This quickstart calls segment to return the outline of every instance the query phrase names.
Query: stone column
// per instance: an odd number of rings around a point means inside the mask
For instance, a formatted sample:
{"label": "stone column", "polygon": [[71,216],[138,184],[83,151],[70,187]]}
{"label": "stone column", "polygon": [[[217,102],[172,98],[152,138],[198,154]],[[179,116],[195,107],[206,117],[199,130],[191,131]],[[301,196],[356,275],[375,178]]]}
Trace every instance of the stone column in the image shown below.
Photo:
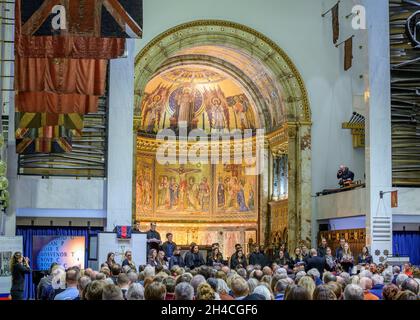
{"label": "stone column", "polygon": [[260,196],[260,228],[259,232],[260,238],[260,244],[265,243],[266,245],[269,240],[269,234],[270,230],[269,225],[270,225],[268,204],[270,196],[269,189],[269,176],[268,172],[269,164],[269,156],[270,150],[267,142],[265,142],[264,147],[264,157],[263,162],[264,174],[261,175],[260,182],[262,184],[260,188],[261,191]]}
{"label": "stone column", "polygon": [[297,183],[298,187],[299,206],[298,210],[299,232],[299,239],[305,241],[309,246],[311,243],[311,235],[312,213],[312,201],[311,194],[312,190],[311,183],[311,169],[310,165],[311,153],[311,124],[301,123],[299,127],[298,134],[299,141],[298,148],[299,155],[298,166],[299,166],[298,175],[299,179]]}
{"label": "stone column", "polygon": [[278,174],[279,178],[279,187],[278,198],[281,199],[284,191],[284,172],[285,168],[284,167],[284,155],[281,155],[279,158],[279,170]]}
{"label": "stone column", "polygon": [[389,18],[389,0],[370,1],[364,0],[363,3],[366,9],[368,34],[369,68],[365,78],[368,79],[365,90],[370,93],[366,118],[366,180],[367,204],[366,225],[367,245],[371,247],[374,262],[378,263],[383,261],[387,253],[392,254],[392,211],[390,207],[390,194],[385,194],[382,200],[380,196],[381,191],[388,192],[392,190],[392,156],[391,125],[390,67]]}
{"label": "stone column", "polygon": [[277,158],[276,156],[272,156],[273,160],[273,170],[272,174],[273,178],[273,181],[272,186],[273,184],[272,200],[277,200],[278,198],[277,199],[279,185],[278,180],[278,163]]}
{"label": "stone column", "polygon": [[285,155],[285,172],[284,170],[285,178],[285,194],[287,198],[288,195],[288,155]]}
{"label": "stone column", "polygon": [[290,189],[288,201],[288,243],[287,243],[289,252],[292,252],[296,246],[298,240],[297,227],[298,220],[297,222],[298,199],[297,194],[298,186],[297,184],[298,180],[298,176],[297,172],[298,168],[297,164],[298,160],[297,147],[297,129],[298,129],[296,124],[289,123],[288,126],[288,152],[290,159],[288,164],[289,186]]}
{"label": "stone column", "polygon": [[109,130],[108,153],[108,165],[107,188],[106,192],[107,198],[107,231],[112,231],[116,225],[131,225],[132,221],[132,191],[133,159],[133,130],[134,108],[134,78],[135,40],[131,39],[127,39],[128,57],[111,61],[110,66],[109,93]]}

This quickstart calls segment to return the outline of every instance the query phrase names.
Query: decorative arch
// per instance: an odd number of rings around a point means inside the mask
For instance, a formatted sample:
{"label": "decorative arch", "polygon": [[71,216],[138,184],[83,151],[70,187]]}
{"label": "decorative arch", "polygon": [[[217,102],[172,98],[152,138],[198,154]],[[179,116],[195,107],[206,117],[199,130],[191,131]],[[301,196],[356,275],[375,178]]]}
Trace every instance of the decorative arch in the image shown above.
{"label": "decorative arch", "polygon": [[[289,167],[288,231],[287,232],[290,249],[300,240],[311,242],[311,111],[307,92],[302,77],[293,62],[288,56],[277,44],[261,33],[244,25],[228,21],[216,20],[200,20],[182,24],[166,31],[159,35],[147,44],[136,57],[135,70],[135,94],[141,97],[147,84],[165,64],[172,60],[183,61],[178,55],[182,56],[186,59],[194,60],[194,53],[193,48],[203,46],[222,46],[227,50],[234,50],[249,57],[252,61],[263,66],[265,71],[273,81],[272,97],[262,99],[260,106],[260,115],[268,112],[273,121],[265,121],[267,131],[271,131],[268,138],[268,146],[266,160],[266,164],[271,171],[270,160],[277,151],[271,149],[271,141],[279,140],[275,128],[282,128],[286,134],[284,138],[288,140]],[[260,212],[261,224],[260,234],[267,238],[270,233],[268,210],[268,205]],[[270,200],[269,179],[262,176],[265,185],[264,194],[260,198],[260,202],[266,204]],[[233,61],[229,61],[230,70],[240,76],[239,68]],[[258,93],[249,80],[248,84],[257,97]],[[139,110],[135,110],[135,119],[139,116]],[[217,64],[217,59],[213,59],[210,63]]]}

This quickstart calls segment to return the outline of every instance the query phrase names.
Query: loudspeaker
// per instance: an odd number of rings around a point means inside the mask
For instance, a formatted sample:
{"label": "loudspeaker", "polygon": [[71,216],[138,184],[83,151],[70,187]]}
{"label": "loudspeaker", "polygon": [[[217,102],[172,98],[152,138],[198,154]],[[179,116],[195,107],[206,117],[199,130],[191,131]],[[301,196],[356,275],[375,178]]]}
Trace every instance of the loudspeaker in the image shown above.
{"label": "loudspeaker", "polygon": [[329,225],[330,224],[319,224],[319,231],[328,231],[330,230]]}

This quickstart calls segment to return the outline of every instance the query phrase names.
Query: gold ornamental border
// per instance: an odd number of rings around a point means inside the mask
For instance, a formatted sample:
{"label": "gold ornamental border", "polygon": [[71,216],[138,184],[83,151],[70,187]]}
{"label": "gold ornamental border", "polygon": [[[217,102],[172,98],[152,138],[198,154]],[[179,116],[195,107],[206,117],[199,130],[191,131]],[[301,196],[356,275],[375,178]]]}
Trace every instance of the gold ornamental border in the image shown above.
{"label": "gold ornamental border", "polygon": [[[259,40],[262,45],[266,44],[283,59],[287,66],[289,68],[297,82],[302,95],[303,111],[304,119],[300,119],[304,122],[311,122],[311,113],[308,95],[302,76],[293,62],[283,49],[268,37],[256,30],[242,24],[224,20],[197,20],[178,25],[165,31],[150,41],[139,53],[136,57],[135,62],[136,68],[154,47],[160,47],[162,41],[180,32],[191,28],[202,27],[225,27],[235,29],[250,34]],[[287,77],[290,79],[294,77]],[[241,38],[240,40],[245,40]]]}

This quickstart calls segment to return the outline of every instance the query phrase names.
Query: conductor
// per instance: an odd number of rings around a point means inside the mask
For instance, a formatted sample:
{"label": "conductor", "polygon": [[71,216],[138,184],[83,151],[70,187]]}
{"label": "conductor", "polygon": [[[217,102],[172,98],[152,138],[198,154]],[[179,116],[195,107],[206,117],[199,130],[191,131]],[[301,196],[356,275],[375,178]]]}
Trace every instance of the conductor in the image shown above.
{"label": "conductor", "polygon": [[156,223],[154,222],[153,221],[150,225],[150,229],[147,233],[147,244],[148,244],[147,248],[147,252],[148,252],[152,249],[156,249],[158,252],[160,248],[160,246],[162,243],[160,234],[156,230]]}
{"label": "conductor", "polygon": [[343,188],[351,185],[351,184],[354,180],[354,176],[355,176],[353,172],[349,170],[349,168],[343,165],[340,165],[340,167],[337,173],[337,179],[339,179],[339,185]]}

